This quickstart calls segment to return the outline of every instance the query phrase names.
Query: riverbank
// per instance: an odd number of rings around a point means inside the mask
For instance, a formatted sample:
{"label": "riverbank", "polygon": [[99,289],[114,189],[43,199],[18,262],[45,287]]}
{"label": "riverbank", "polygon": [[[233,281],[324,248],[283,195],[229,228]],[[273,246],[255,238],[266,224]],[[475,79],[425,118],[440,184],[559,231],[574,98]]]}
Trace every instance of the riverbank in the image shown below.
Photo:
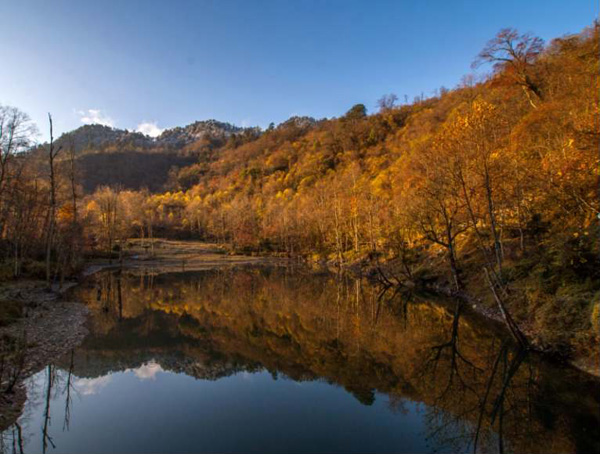
{"label": "riverbank", "polygon": [[[509,331],[501,311],[488,286],[481,278],[481,269],[469,264],[463,269],[463,289],[458,293],[448,278],[443,259],[436,263],[429,263],[429,267],[420,269],[413,279],[406,279],[405,275],[394,266],[394,262],[379,262],[375,264],[367,260],[345,265],[348,270],[356,274],[366,275],[386,285],[404,287],[411,291],[424,292],[460,300],[471,309],[486,318],[502,325],[503,329]],[[527,289],[527,280],[513,281],[513,293],[504,302],[514,319],[516,314],[518,328],[526,338],[532,350],[552,360],[567,364],[596,378],[600,378],[600,348],[597,343],[597,339],[585,348],[575,348],[555,333],[549,333],[547,329],[541,330],[538,318],[540,309],[531,295],[531,290]],[[563,328],[557,327],[557,331]]]}
{"label": "riverbank", "polygon": [[[0,327],[2,374],[2,393],[0,393],[0,431],[16,420],[21,413],[26,397],[26,392],[23,385],[24,380],[59,358],[82,342],[88,331],[85,325],[88,313],[87,307],[75,301],[62,300],[66,290],[75,285],[74,281],[60,289],[48,290],[44,281],[34,280],[16,281],[0,285],[0,304],[9,304],[20,309],[21,316]],[[12,388],[5,392],[7,385]]]}

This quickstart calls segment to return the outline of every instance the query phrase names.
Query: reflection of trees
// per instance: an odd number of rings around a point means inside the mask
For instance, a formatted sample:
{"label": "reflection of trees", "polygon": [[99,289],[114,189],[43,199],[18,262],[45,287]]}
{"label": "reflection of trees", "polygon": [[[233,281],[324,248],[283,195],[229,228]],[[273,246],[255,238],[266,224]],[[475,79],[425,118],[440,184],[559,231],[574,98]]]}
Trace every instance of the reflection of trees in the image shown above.
{"label": "reflection of trees", "polygon": [[460,317],[463,305],[460,301],[456,301],[455,306],[450,333],[450,338],[445,342],[431,347],[432,354],[426,365],[426,369],[430,369],[433,378],[437,379],[436,374],[438,367],[443,356],[445,355],[449,363],[444,369],[447,374],[447,379],[445,387],[441,394],[436,399],[436,401],[444,398],[448,392],[452,389],[456,378],[458,383],[463,389],[476,394],[473,388],[461,373],[460,368],[463,366],[470,368],[466,373],[482,370],[475,365],[462,354],[459,347],[459,337]]}
{"label": "reflection of trees", "polygon": [[44,454],[47,450],[49,443],[53,449],[56,447],[49,432],[51,421],[50,406],[52,399],[52,391],[58,376],[56,369],[53,365],[48,365],[46,371],[46,390],[44,400],[43,420],[42,433],[42,449]]}
{"label": "reflection of trees", "polygon": [[[545,384],[555,380],[536,359],[523,356],[493,330],[486,328],[463,307],[455,306],[453,310],[392,289],[383,290],[359,280],[287,273],[283,271],[250,269],[242,272],[227,270],[171,275],[153,275],[105,274],[82,291],[92,310],[92,334],[85,340],[84,345],[60,364],[62,385],[51,384],[51,388],[60,389],[65,399],[65,429],[69,426],[72,376],[96,377],[112,371],[135,368],[153,359],[163,368],[206,379],[215,379],[241,371],[266,370],[298,380],[322,379],[344,387],[364,404],[373,404],[379,391],[388,395],[391,408],[406,411],[403,402],[414,401],[426,404],[429,440],[440,450],[481,452],[487,450],[539,452],[553,451],[573,451],[571,416],[580,410],[557,395],[554,409],[549,409],[540,404],[540,397],[546,400]],[[555,420],[563,422],[549,429],[547,422],[549,412]]]}
{"label": "reflection of trees", "polygon": [[0,452],[4,453],[23,454],[24,452],[24,442],[23,431],[21,426],[17,421],[6,431],[0,436]]}
{"label": "reflection of trees", "polygon": [[[501,386],[495,400],[490,418],[490,424],[493,425],[497,418],[498,421],[498,444],[499,452],[504,452],[504,418],[506,411],[507,393],[511,387],[511,382],[524,360],[526,355],[526,350],[519,349],[509,363],[508,356],[508,351],[505,349],[498,354],[502,356],[502,367]],[[482,412],[485,411],[484,405],[482,405]],[[493,375],[491,375],[489,380],[493,380]],[[528,387],[528,390],[532,388]]]}
{"label": "reflection of trees", "polygon": [[[72,366],[64,377],[65,372],[60,370],[52,364],[45,367],[44,376],[43,392],[41,397],[43,402],[41,435],[42,447],[42,452],[46,452],[49,447],[56,448],[51,432],[52,419],[51,416],[51,405],[54,399],[64,394],[66,399],[65,406],[65,417],[63,430],[68,430],[70,417],[71,396],[71,392],[73,388],[72,379]],[[23,452],[24,440],[21,425],[17,422],[12,426],[13,436],[13,452]],[[33,395],[27,397],[36,406],[37,396]],[[61,387],[61,381],[65,381],[65,386]],[[18,446],[18,451],[14,448]]]}
{"label": "reflection of trees", "polygon": [[460,320],[463,309],[463,303],[456,301],[449,330],[449,335],[441,342],[435,342],[430,348],[429,358],[425,361],[422,374],[423,379],[431,382],[434,392],[433,399],[434,405],[427,414],[428,432],[428,439],[436,443],[438,449],[445,448],[452,452],[462,452],[471,440],[471,423],[469,417],[477,407],[477,384],[474,379],[483,369],[469,360],[461,350],[460,341]]}
{"label": "reflection of trees", "polygon": [[75,351],[71,350],[70,355],[69,366],[67,374],[67,377],[63,393],[65,396],[64,421],[63,426],[63,430],[69,430],[71,416],[72,398],[72,392],[74,391],[73,380],[74,356],[74,352]]}
{"label": "reflection of trees", "polygon": [[506,354],[508,347],[506,343],[503,343],[495,360],[491,370],[490,374],[480,406],[479,415],[477,423],[477,427],[475,433],[473,447],[473,452],[476,453],[479,439],[482,428],[484,417],[486,413],[486,407],[495,375],[499,364],[502,357],[506,358]]}
{"label": "reflection of trees", "polygon": [[[488,355],[488,359],[474,357],[481,361],[482,367],[477,366],[461,352],[459,340],[461,305],[457,303],[452,322],[449,340],[432,346],[432,354],[424,369],[433,373],[427,377],[436,391],[435,404],[428,413],[429,438],[435,441],[437,448],[457,452],[467,451],[472,447],[472,453],[491,451],[493,443],[500,454],[507,450],[507,437],[511,446],[527,446],[533,453],[541,448],[529,442],[548,435],[542,421],[537,422],[531,406],[539,400],[537,380],[532,363],[527,363],[528,367],[521,370],[527,359],[527,350],[515,348],[505,339],[498,348],[491,348],[496,354]],[[448,378],[442,381],[435,371],[441,366]]]}
{"label": "reflection of trees", "polygon": [[[50,447],[55,450],[56,446],[52,434],[52,423],[53,403],[58,399],[65,398],[63,431],[68,431],[70,422],[72,401],[73,394],[76,390],[74,384],[73,366],[74,353],[73,351],[68,355],[70,367],[65,371],[54,365],[47,366],[30,380],[26,405],[23,415],[7,430],[3,432],[0,441],[0,453],[23,453],[28,439],[34,434],[30,431],[39,431],[42,452],[48,452]],[[30,427],[30,415],[37,408],[41,417],[41,427]]]}

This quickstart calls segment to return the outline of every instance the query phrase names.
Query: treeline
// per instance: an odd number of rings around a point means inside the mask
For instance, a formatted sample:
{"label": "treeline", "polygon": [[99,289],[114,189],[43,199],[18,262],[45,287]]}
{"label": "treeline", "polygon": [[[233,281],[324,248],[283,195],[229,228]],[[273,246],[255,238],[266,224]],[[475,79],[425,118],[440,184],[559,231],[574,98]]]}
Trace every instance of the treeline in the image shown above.
{"label": "treeline", "polygon": [[52,118],[48,115],[51,141],[45,148],[32,148],[39,131],[27,115],[16,108],[0,105],[0,255],[2,262],[0,269],[0,281],[25,275],[45,278],[49,286],[56,281],[61,281],[78,270],[82,262],[84,222],[79,209],[80,198],[73,149],[66,149],[53,143]]}

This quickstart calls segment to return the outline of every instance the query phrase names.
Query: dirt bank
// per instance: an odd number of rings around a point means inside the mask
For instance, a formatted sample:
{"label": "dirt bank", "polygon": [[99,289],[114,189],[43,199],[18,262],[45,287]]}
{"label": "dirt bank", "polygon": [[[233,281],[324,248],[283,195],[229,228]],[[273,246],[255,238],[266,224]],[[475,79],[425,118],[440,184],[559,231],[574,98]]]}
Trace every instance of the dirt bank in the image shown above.
{"label": "dirt bank", "polygon": [[[15,303],[21,305],[22,317],[0,328],[0,337],[4,356],[10,355],[24,358],[15,365],[4,365],[4,379],[8,375],[6,367],[12,368],[10,372],[18,377],[12,391],[0,393],[0,430],[3,430],[17,419],[21,412],[26,396],[23,383],[26,378],[36,373],[48,364],[54,361],[81,343],[87,333],[85,326],[88,310],[86,306],[76,302],[63,300],[64,291],[74,284],[67,285],[60,290],[56,288],[48,292],[44,281],[17,281],[3,284],[0,288],[0,304]],[[1,389],[5,389],[4,382]]]}

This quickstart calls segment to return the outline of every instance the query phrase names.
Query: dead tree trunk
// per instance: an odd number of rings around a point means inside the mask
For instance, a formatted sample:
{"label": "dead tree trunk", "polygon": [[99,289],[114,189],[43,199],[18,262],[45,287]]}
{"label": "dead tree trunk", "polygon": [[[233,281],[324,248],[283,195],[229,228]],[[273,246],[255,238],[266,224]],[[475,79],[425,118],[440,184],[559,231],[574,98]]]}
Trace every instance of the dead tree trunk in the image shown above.
{"label": "dead tree trunk", "polygon": [[51,115],[48,113],[50,132],[50,141],[48,157],[49,158],[50,184],[50,197],[49,226],[46,244],[46,283],[49,289],[51,286],[51,267],[50,265],[54,235],[56,216],[56,181],[54,165],[54,161],[57,155],[60,151],[62,147],[60,147],[56,150],[54,149],[53,136],[53,124]]}
{"label": "dead tree trunk", "polygon": [[510,314],[503,301],[496,290],[496,287],[492,281],[490,274],[487,268],[484,268],[485,276],[495,300],[497,303],[505,323],[514,339],[518,342],[521,347],[528,350],[529,343],[526,337],[522,332]]}

